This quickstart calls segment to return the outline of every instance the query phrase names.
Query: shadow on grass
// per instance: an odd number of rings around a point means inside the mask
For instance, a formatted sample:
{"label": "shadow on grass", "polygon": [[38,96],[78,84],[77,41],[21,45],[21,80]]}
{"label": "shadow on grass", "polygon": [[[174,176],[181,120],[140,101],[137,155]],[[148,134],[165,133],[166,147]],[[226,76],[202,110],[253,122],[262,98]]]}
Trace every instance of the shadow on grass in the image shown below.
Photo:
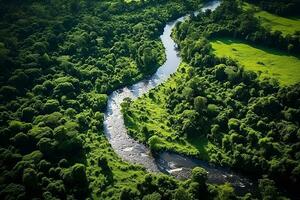
{"label": "shadow on grass", "polygon": [[274,48],[266,47],[264,46],[251,43],[249,41],[232,38],[222,37],[218,38],[215,38],[211,39],[211,42],[221,42],[227,45],[231,45],[237,43],[242,43],[248,45],[252,47],[260,50],[266,53],[281,56],[292,56],[297,58],[300,59],[300,55],[288,54],[290,53],[280,50],[278,50]]}
{"label": "shadow on grass", "polygon": [[206,148],[208,144],[208,139],[202,136],[200,137],[198,137],[188,138],[187,141],[189,143],[196,148],[199,152],[199,158],[203,160],[208,161],[209,159],[208,153],[206,149]]}

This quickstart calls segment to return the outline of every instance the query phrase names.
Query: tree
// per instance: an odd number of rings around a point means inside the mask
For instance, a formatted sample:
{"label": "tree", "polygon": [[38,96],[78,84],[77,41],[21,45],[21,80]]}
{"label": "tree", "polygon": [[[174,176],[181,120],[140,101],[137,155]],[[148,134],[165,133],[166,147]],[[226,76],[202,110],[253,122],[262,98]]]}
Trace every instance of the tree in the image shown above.
{"label": "tree", "polygon": [[181,126],[181,131],[188,137],[194,136],[197,132],[198,128],[197,121],[199,121],[200,116],[199,115],[196,111],[192,110],[185,110],[182,114],[180,118],[181,122],[180,128]]}
{"label": "tree", "polygon": [[31,107],[27,107],[23,109],[22,112],[22,120],[26,121],[27,122],[31,122],[35,114],[35,110]]}
{"label": "tree", "polygon": [[160,194],[156,192],[155,192],[151,194],[149,194],[144,196],[142,200],[161,200],[161,198],[162,198]]}
{"label": "tree", "polygon": [[28,136],[22,132],[20,132],[16,134],[12,139],[14,146],[18,148],[23,152],[27,150],[30,150],[31,148],[31,144],[30,140]]}
{"label": "tree", "polygon": [[226,65],[224,64],[218,64],[220,65],[216,65],[215,68],[215,76],[217,80],[222,81],[226,80],[227,78],[227,74],[225,73]]}
{"label": "tree", "polygon": [[37,187],[38,181],[37,173],[34,169],[30,168],[28,168],[24,170],[22,180],[25,186],[31,190],[35,189]]}
{"label": "tree", "polygon": [[235,196],[233,187],[228,183],[225,183],[225,184],[218,187],[218,194],[216,199],[221,200],[231,200],[236,199],[236,196]]}
{"label": "tree", "polygon": [[160,138],[158,136],[154,135],[155,136],[151,136],[148,140],[148,143],[151,150],[156,151],[154,150],[159,150],[159,146],[158,145],[160,142]]}
{"label": "tree", "polygon": [[191,200],[191,198],[187,192],[186,191],[186,190],[180,187],[181,188],[176,189],[174,196],[174,200]]}
{"label": "tree", "polygon": [[120,200],[132,200],[137,199],[138,193],[137,195],[137,191],[133,190],[133,189],[128,187],[124,187],[121,192],[120,196]]}
{"label": "tree", "polygon": [[25,199],[26,197],[26,191],[24,186],[19,184],[11,183],[9,183],[4,189],[0,191],[0,197],[9,197],[13,199]]}
{"label": "tree", "polygon": [[17,89],[15,87],[9,86],[2,86],[0,89],[0,94],[4,97],[8,99],[11,99],[15,97],[18,93]]}
{"label": "tree", "polygon": [[195,110],[201,113],[203,110],[204,109],[206,109],[207,100],[206,98],[201,96],[196,96],[198,97],[194,98],[194,106]]}
{"label": "tree", "polygon": [[49,183],[46,189],[54,195],[62,199],[64,199],[66,195],[66,190],[62,180],[53,180],[53,181]]}
{"label": "tree", "polygon": [[203,186],[204,185],[205,185],[207,180],[207,176],[208,174],[206,170],[200,167],[195,167],[192,171],[192,181],[196,182]]}
{"label": "tree", "polygon": [[38,147],[41,152],[45,155],[51,157],[56,155],[53,155],[55,145],[56,145],[54,140],[49,138],[41,138],[37,144]]}
{"label": "tree", "polygon": [[261,179],[259,179],[259,188],[261,195],[262,198],[266,200],[267,200],[278,199],[276,198],[280,195],[279,194],[275,185],[275,183],[274,181],[267,178],[268,177],[264,177]]}
{"label": "tree", "polygon": [[51,100],[46,100],[48,101],[44,104],[43,108],[43,112],[47,114],[53,113],[54,112],[59,111],[59,103],[58,101],[54,99],[49,99]]}
{"label": "tree", "polygon": [[228,129],[231,130],[237,130],[237,132],[240,128],[240,121],[238,119],[232,118],[230,120],[229,118],[228,125]]}
{"label": "tree", "polygon": [[64,83],[59,83],[54,89],[54,94],[61,95],[67,95],[75,91],[75,89],[72,83],[68,82],[62,82]]}

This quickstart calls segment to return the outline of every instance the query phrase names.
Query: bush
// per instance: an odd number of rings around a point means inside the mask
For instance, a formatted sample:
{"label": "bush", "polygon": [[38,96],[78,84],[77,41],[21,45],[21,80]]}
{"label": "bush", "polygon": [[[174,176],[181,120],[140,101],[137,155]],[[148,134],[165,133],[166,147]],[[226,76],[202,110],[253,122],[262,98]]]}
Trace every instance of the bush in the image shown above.
{"label": "bush", "polygon": [[14,120],[13,120],[9,122],[9,129],[13,132],[26,132],[31,128],[31,124],[29,123],[25,123],[20,121]]}
{"label": "bush", "polygon": [[35,150],[37,151],[34,151],[29,154],[23,156],[23,160],[25,161],[29,161],[34,163],[37,164],[40,162],[43,156],[43,155],[39,150]]}
{"label": "bush", "polygon": [[54,112],[59,111],[59,102],[57,100],[51,99],[50,100],[46,100],[48,101],[44,104],[43,111],[44,113],[49,114]]}
{"label": "bush", "polygon": [[236,199],[236,198],[233,187],[228,183],[224,183],[226,184],[219,186],[217,192],[218,190],[218,194],[216,199],[219,200],[232,200]]}
{"label": "bush", "polygon": [[54,94],[59,95],[67,95],[75,91],[75,89],[72,83],[68,82],[63,82],[65,83],[59,83],[54,89]]}
{"label": "bush", "polygon": [[209,104],[207,107],[207,111],[209,116],[212,117],[214,117],[218,115],[219,113],[219,107],[217,105],[213,104]]}
{"label": "bush", "polygon": [[23,120],[27,122],[31,122],[35,114],[35,110],[31,107],[26,107],[28,108],[24,108],[22,111],[22,118],[21,116],[22,120]]}
{"label": "bush", "polygon": [[264,179],[259,179],[259,188],[261,195],[262,199],[268,200],[277,199],[279,194],[275,185],[275,183],[274,181],[269,179],[266,177],[262,178]]}
{"label": "bush", "polygon": [[26,148],[30,149],[30,140],[27,135],[22,132],[18,133],[17,133],[12,139],[14,146],[22,150],[22,151],[26,150]]}
{"label": "bush", "polygon": [[205,185],[207,180],[207,176],[208,174],[206,170],[200,167],[195,167],[192,171],[192,181],[199,183],[201,185]]}
{"label": "bush", "polygon": [[151,194],[149,194],[144,196],[142,200],[161,200],[162,197],[159,193],[155,192]]}
{"label": "bush", "polygon": [[155,136],[151,136],[148,140],[148,143],[151,150],[154,151],[159,150],[159,146],[158,145],[160,142],[160,138],[158,136],[154,135]]}
{"label": "bush", "polygon": [[201,112],[202,112],[202,110],[207,108],[206,103],[207,103],[207,99],[206,98],[201,96],[196,96],[198,97],[194,98],[194,107],[196,111]]}
{"label": "bush", "polygon": [[65,187],[62,181],[60,180],[57,180],[50,182],[47,187],[46,189],[53,194],[58,197],[62,199],[64,199],[66,195]]}
{"label": "bush", "polygon": [[132,188],[124,187],[121,192],[120,196],[120,200],[132,200],[137,199],[138,195],[137,191],[133,190]]}
{"label": "bush", "polygon": [[24,170],[22,179],[25,186],[30,189],[36,189],[38,182],[37,172],[35,170],[31,168],[28,168]]}
{"label": "bush", "polygon": [[3,200],[6,197],[10,197],[11,199],[22,200],[20,199],[25,199],[26,195],[25,187],[23,185],[12,183],[10,183],[4,188],[0,191],[0,196]]}

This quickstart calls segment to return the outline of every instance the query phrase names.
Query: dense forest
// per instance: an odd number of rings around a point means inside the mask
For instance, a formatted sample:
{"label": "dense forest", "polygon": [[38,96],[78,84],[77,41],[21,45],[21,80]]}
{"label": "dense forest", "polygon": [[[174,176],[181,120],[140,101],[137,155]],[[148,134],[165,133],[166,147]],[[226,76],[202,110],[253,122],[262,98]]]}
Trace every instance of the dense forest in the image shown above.
{"label": "dense forest", "polygon": [[[0,183],[0,199],[141,199],[145,200],[174,199],[178,200],[201,199],[253,199],[254,195],[237,196],[230,184],[216,185],[207,183],[207,172],[200,167],[193,168],[190,179],[182,181],[161,173],[150,173],[142,166],[123,161],[113,150],[104,134],[103,123],[109,94],[118,88],[135,83],[154,73],[165,61],[165,52],[160,37],[166,23],[200,8],[202,0],[181,0],[137,1],[56,0],[38,1],[0,0]],[[169,115],[167,121],[176,132],[175,141],[203,137],[213,144],[207,153],[207,160],[217,165],[230,167],[258,179],[259,196],[254,197],[263,199],[284,198],[280,187],[295,195],[300,184],[300,98],[300,85],[281,86],[275,79],[259,79],[256,73],[245,70],[234,60],[215,56],[209,40],[223,36],[235,38],[287,52],[291,55],[298,56],[300,51],[300,34],[282,36],[281,32],[272,32],[262,27],[258,19],[253,16],[253,11],[244,11],[239,1],[224,0],[214,12],[209,10],[190,17],[187,21],[177,24],[173,34],[183,61],[188,67],[182,69],[181,83],[175,88],[162,85],[165,95],[165,107]],[[263,9],[279,15],[296,15],[299,1],[250,1]],[[156,142],[159,138],[156,133],[145,128],[128,131],[133,137],[144,142],[155,152],[169,148],[163,147],[157,148]],[[128,99],[123,105],[125,119],[132,117],[131,106],[135,104]],[[155,90],[145,96],[155,100]],[[140,117],[137,121],[147,122],[147,117]],[[138,131],[143,136],[134,135]]]}
{"label": "dense forest", "polygon": [[[167,106],[170,112],[175,111],[174,116],[171,120],[179,131],[188,137],[192,137],[194,133],[205,134],[208,139],[222,148],[220,152],[211,152],[212,161],[232,166],[251,174],[267,174],[282,184],[289,185],[289,189],[297,189],[300,183],[299,164],[299,120],[300,114],[299,110],[300,84],[284,87],[280,87],[276,81],[267,79],[259,82],[256,74],[244,70],[236,63],[229,59],[217,58],[212,55],[207,38],[222,36],[226,35],[266,45],[269,43],[261,38],[273,38],[264,36],[260,38],[255,36],[268,34],[260,27],[256,19],[249,13],[243,13],[236,3],[224,1],[223,5],[216,9],[214,13],[206,13],[178,26],[174,35],[180,45],[182,56],[186,62],[195,67],[191,76],[183,85],[170,93],[167,102]],[[206,38],[192,34],[197,31],[206,34]],[[278,47],[279,39],[274,38],[272,45]],[[186,112],[192,112],[192,114],[178,117],[177,113],[183,114]],[[296,53],[300,53],[297,48]]]}
{"label": "dense forest", "polygon": [[[185,154],[197,156],[219,165],[229,166],[253,177],[263,177],[294,194],[299,195],[300,175],[299,149],[300,139],[299,135],[300,105],[300,84],[285,86],[280,85],[276,79],[260,79],[256,73],[244,69],[239,63],[227,57],[216,57],[209,41],[221,37],[238,38],[249,43],[281,49],[299,55],[299,35],[284,37],[279,33],[275,33],[263,28],[251,11],[245,12],[238,1],[224,1],[214,12],[207,11],[196,16],[192,16],[190,20],[177,25],[173,35],[179,45],[181,56],[186,65],[181,67],[179,71],[170,82],[162,85],[137,101],[130,104],[122,104],[130,134],[141,141],[146,142],[154,151],[167,150],[176,151]],[[167,122],[161,122],[162,129],[164,123],[171,127],[172,135],[164,136],[164,130],[151,129],[152,118],[150,109],[145,108],[143,112],[138,112],[143,106],[151,103],[166,110],[167,116]],[[187,141],[202,140],[207,140],[210,144],[206,150],[207,158],[203,155],[203,151],[194,152],[192,148],[187,150],[181,147]],[[270,196],[262,196],[262,198],[277,198],[278,193],[274,191]],[[138,130],[134,127],[143,127]],[[179,144],[177,148],[173,143]],[[289,47],[293,46],[293,52]]]}
{"label": "dense forest", "polygon": [[[108,93],[122,85],[134,82],[156,69],[164,60],[163,48],[158,36],[166,22],[189,11],[194,2],[174,2],[162,1],[158,3],[154,2],[137,2],[127,3],[120,1],[75,1],[1,1],[0,67],[1,73],[0,80],[1,124],[1,160],[0,199],[29,199],[33,198],[56,199],[84,199],[95,193],[100,195],[107,190],[109,186],[120,180],[114,179],[111,171],[116,168],[125,172],[131,170],[141,173],[137,179],[142,186],[143,172],[140,168],[123,163],[115,167],[115,163],[108,160],[109,155],[117,164],[121,161],[113,153],[102,134],[103,113],[105,109]],[[111,198],[119,198],[121,187],[104,194]],[[94,145],[102,144],[103,151],[92,154]],[[170,180],[172,187],[165,190],[175,190],[177,184],[175,180]],[[157,184],[155,179],[151,177],[146,178],[146,182]],[[132,190],[125,190],[122,199],[126,199]],[[163,183],[170,181],[163,177],[157,180]],[[145,192],[138,195],[144,195],[150,192]],[[159,189],[151,189],[151,193]]]}

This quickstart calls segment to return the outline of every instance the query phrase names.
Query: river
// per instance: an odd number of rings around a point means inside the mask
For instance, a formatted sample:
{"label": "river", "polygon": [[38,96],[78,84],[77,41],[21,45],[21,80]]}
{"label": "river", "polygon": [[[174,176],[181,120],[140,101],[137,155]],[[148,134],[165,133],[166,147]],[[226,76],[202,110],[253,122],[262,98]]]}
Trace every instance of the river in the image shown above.
{"label": "river", "polygon": [[[188,178],[193,167],[200,166],[204,168],[208,171],[208,183],[221,184],[227,182],[231,183],[238,194],[244,194],[247,192],[254,191],[255,187],[251,180],[228,169],[211,165],[208,163],[203,161],[169,152],[163,152],[154,157],[151,153],[148,147],[143,144],[136,141],[128,135],[124,122],[123,116],[121,112],[121,104],[125,97],[129,97],[135,99],[146,93],[151,89],[166,81],[170,76],[171,74],[175,73],[181,61],[180,57],[176,48],[176,44],[171,37],[171,33],[176,23],[184,20],[188,15],[166,24],[163,34],[160,37],[165,48],[166,60],[164,64],[159,68],[154,75],[133,85],[116,90],[109,96],[107,110],[105,114],[104,127],[105,134],[112,147],[119,156],[124,160],[133,163],[143,165],[149,172],[161,172],[173,175],[178,178]],[[202,10],[210,9],[213,10],[220,5],[220,1],[211,1],[203,6]]]}

